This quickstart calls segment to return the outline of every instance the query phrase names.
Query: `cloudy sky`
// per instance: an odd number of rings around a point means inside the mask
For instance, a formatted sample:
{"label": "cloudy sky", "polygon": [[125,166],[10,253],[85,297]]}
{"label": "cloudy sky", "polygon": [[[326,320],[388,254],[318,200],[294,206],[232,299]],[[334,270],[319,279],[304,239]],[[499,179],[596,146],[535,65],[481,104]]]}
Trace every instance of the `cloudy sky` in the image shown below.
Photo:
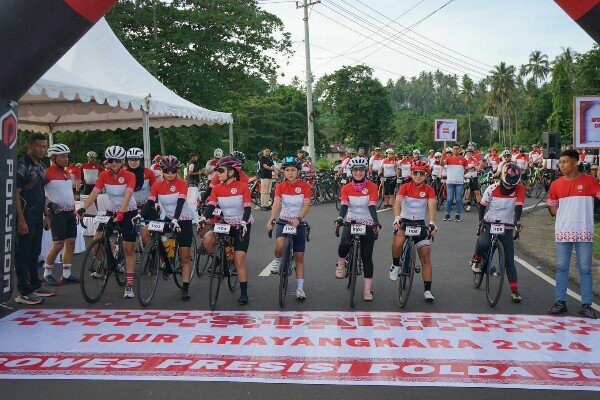
{"label": "cloudy sky", "polygon": [[[518,66],[527,62],[530,52],[540,50],[552,60],[567,46],[578,52],[585,52],[592,48],[594,42],[553,0],[455,0],[447,4],[450,0],[322,0],[310,8],[310,37],[313,74],[318,78],[343,66],[363,63],[373,67],[375,76],[384,82],[402,75],[411,77],[423,70],[433,71],[439,68],[444,72],[461,75],[467,72],[477,81],[501,61]],[[296,75],[304,79],[305,75],[303,11],[297,8],[294,1],[280,0],[258,0],[262,7],[281,18],[292,38],[295,55],[291,58],[277,57],[284,77],[278,80],[287,83]]]}

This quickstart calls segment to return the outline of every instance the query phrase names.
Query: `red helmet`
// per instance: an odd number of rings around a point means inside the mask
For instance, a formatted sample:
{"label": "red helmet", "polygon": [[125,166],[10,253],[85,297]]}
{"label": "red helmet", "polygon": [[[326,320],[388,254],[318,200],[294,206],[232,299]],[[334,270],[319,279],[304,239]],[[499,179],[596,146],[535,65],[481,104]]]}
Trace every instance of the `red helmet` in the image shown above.
{"label": "red helmet", "polygon": [[231,169],[240,170],[241,170],[242,165],[238,159],[232,156],[228,156],[230,157],[221,157],[217,163],[217,167],[223,167]]}
{"label": "red helmet", "polygon": [[426,172],[428,175],[430,172],[429,166],[426,163],[421,160],[417,160],[411,164],[410,170],[411,172],[414,171],[418,170]]}
{"label": "red helmet", "polygon": [[179,168],[181,164],[179,160],[174,156],[170,155],[167,156],[163,157],[162,157],[159,164],[161,168],[161,169],[166,170],[174,171],[178,169]]}
{"label": "red helmet", "polygon": [[163,157],[160,154],[158,155],[156,155],[153,160],[153,162],[157,162],[161,160],[160,159]]}

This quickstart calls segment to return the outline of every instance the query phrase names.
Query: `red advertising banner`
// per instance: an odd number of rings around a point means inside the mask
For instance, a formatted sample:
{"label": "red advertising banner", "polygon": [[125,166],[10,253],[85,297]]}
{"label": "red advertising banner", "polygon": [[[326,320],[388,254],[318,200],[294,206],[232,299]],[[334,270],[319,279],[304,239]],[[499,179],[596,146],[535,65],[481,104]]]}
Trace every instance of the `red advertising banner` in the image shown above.
{"label": "red advertising banner", "polygon": [[574,98],[574,143],[576,148],[600,148],[600,96],[580,96]]}

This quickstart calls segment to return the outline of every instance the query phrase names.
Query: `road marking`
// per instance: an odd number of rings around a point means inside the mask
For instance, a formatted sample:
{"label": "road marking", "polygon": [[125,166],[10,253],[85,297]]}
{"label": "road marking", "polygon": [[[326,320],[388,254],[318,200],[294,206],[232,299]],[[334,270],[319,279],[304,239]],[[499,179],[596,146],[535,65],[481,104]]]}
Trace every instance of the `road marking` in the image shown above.
{"label": "road marking", "polygon": [[258,276],[265,277],[270,276],[271,274],[270,270],[272,262],[272,260],[259,274]]}
{"label": "road marking", "polygon": [[377,210],[376,212],[378,213],[390,210],[393,210],[393,208],[384,208],[386,209]]}
{"label": "road marking", "polygon": [[[516,256],[513,258],[520,264],[533,273],[547,282],[553,286],[556,286],[556,281],[530,264],[524,260]],[[581,301],[581,296],[572,290],[567,288],[567,294],[576,300]],[[598,311],[600,311],[600,306],[592,302],[592,307]]]}

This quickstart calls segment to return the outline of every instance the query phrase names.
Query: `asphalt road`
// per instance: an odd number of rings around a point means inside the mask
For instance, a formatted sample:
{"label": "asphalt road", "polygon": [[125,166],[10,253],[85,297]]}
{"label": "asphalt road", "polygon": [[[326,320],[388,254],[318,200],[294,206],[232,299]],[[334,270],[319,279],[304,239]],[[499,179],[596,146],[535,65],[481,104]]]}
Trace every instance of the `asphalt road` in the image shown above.
{"label": "asphalt road", "polygon": [[[150,381],[38,380],[0,380],[0,391],[2,399],[31,398],[42,393],[49,399],[79,398],[90,399],[119,398],[213,397],[260,399],[290,398],[307,399],[363,399],[366,395],[387,398],[401,394],[435,399],[462,398],[468,395],[493,399],[517,398],[540,399],[564,398],[565,393],[560,391],[481,388],[362,386],[271,384],[220,382]],[[416,275],[410,300],[404,312],[451,312],[544,315],[554,300],[554,287],[517,263],[522,300],[520,304],[512,304],[507,284],[497,306],[492,311],[486,303],[484,291],[472,288],[472,274],[468,266],[475,242],[476,212],[462,213],[462,222],[442,222],[443,212],[437,212],[439,234],[432,247],[434,304],[424,302],[421,277]],[[335,280],[334,275],[338,240],[334,235],[332,222],[338,213],[333,205],[317,205],[312,208],[307,219],[312,226],[311,241],[307,246],[305,288],[308,300],[299,304],[291,295],[285,307],[286,311],[349,311],[348,293],[344,281]],[[237,305],[236,300],[239,292],[231,293],[226,289],[221,291],[217,310],[280,310],[277,302],[278,276],[258,276],[272,259],[273,240],[268,238],[264,227],[269,213],[254,209],[253,214],[256,222],[253,228],[248,258],[250,274],[249,288],[250,304],[244,307]],[[375,298],[374,302],[364,302],[359,295],[355,311],[400,311],[396,298],[396,284],[389,281],[388,270],[391,263],[392,211],[386,210],[378,213],[384,228],[375,246],[373,290]],[[122,299],[122,290],[112,281],[100,303],[89,307],[82,299],[77,285],[59,287],[57,296],[47,299],[42,308],[139,308],[137,300]],[[202,277],[191,284],[192,301],[182,302],[173,282],[160,282],[152,307],[159,309],[208,309],[208,279]],[[583,399],[597,399],[599,394],[592,392],[568,392],[567,397]],[[580,303],[570,297],[567,302],[571,315],[575,315]],[[529,234],[526,226],[520,240],[528,240]],[[295,279],[291,279],[290,289],[295,289]],[[362,279],[357,289],[357,295],[362,291]],[[524,260],[537,265],[523,255],[518,254]],[[75,266],[81,258],[80,254],[74,261]],[[8,311],[0,311],[3,317]],[[528,199],[527,205],[535,203]],[[19,308],[13,301],[10,305]]]}

